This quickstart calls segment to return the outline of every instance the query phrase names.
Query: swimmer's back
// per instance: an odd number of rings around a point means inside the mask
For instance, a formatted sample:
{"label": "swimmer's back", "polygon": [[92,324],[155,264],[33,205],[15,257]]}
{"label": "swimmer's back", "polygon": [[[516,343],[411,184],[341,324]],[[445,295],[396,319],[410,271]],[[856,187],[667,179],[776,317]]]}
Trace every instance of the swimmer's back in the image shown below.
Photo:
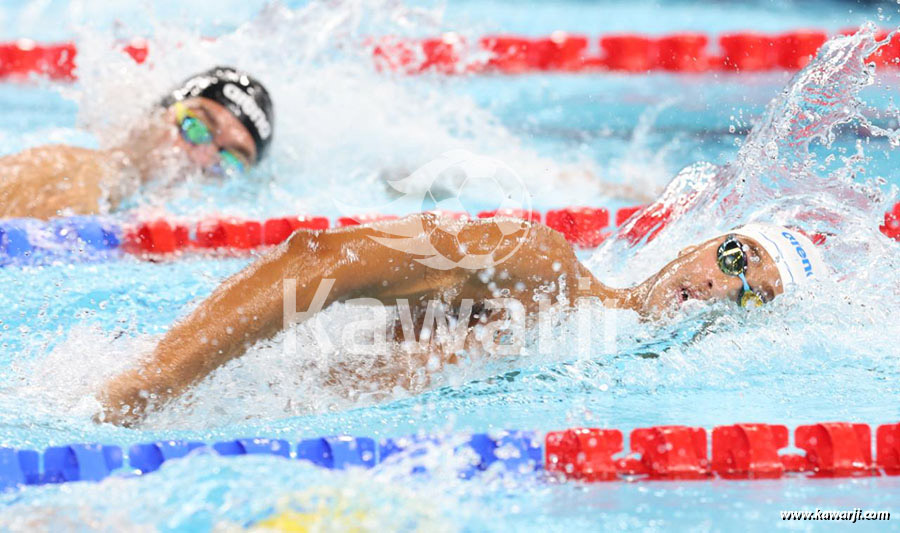
{"label": "swimmer's back", "polygon": [[15,217],[28,217],[44,219],[64,214],[94,214],[99,212],[104,195],[103,183],[113,183],[115,167],[105,152],[61,145],[53,145],[32,148],[19,153],[0,158],[0,218]]}

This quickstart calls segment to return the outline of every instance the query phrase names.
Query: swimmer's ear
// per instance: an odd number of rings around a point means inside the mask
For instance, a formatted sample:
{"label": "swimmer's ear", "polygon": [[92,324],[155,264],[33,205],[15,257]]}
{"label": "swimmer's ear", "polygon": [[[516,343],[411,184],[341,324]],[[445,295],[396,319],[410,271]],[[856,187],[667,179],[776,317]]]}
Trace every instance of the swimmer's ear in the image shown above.
{"label": "swimmer's ear", "polygon": [[693,245],[685,248],[680,251],[679,252],[677,257],[679,258],[694,251],[699,248],[699,245]]}

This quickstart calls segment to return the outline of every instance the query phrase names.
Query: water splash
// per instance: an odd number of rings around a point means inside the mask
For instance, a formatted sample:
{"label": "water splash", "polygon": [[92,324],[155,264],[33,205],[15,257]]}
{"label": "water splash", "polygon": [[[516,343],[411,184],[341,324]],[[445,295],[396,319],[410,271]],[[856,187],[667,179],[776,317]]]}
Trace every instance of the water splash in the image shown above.
{"label": "water splash", "polygon": [[[832,236],[824,246],[831,265],[839,269],[844,266],[851,250],[874,246],[883,251],[891,246],[878,232],[881,216],[896,196],[896,191],[883,191],[874,181],[864,181],[866,158],[860,145],[856,153],[844,158],[832,145],[838,129],[852,123],[865,127],[874,135],[887,136],[893,145],[900,139],[900,132],[874,126],[863,112],[865,105],[858,93],[874,82],[874,66],[865,61],[880,45],[874,38],[874,26],[866,25],[856,34],[832,39],[824,45],[815,59],[793,79],[784,91],[770,103],[764,115],[743,144],[735,160],[722,168],[701,162],[686,168],[675,177],[658,200],[645,211],[657,213],[665,222],[651,228],[635,247],[634,233],[640,225],[636,216],[592,256],[591,263],[599,273],[605,273],[622,282],[637,282],[672,259],[676,250],[724,232],[740,224],[762,221],[798,227],[809,233],[821,233]],[[812,149],[814,144],[833,153],[821,160]]]}
{"label": "water splash", "polygon": [[[899,132],[872,125],[859,91],[875,83],[874,67],[865,61],[878,47],[872,25],[865,25],[857,34],[832,39],[770,104],[732,163],[721,167],[702,162],[691,166],[676,175],[660,199],[645,212],[656,213],[659,221],[642,239],[633,239],[640,224],[636,216],[590,258],[589,264],[601,278],[623,284],[638,283],[674,258],[678,250],[752,221],[772,222],[826,235],[821,249],[835,275],[817,284],[783,296],[748,315],[727,302],[693,305],[672,320],[625,330],[637,342],[623,345],[624,353],[634,355],[649,351],[655,357],[652,366],[632,357],[618,360],[610,374],[609,365],[582,364],[575,374],[587,379],[615,380],[619,401],[635,404],[642,417],[640,397],[657,398],[688,389],[729,390],[723,401],[741,412],[753,409],[733,395],[750,396],[766,406],[762,415],[783,407],[768,404],[765,390],[784,390],[785,403],[803,403],[827,386],[829,401],[826,413],[850,411],[855,417],[866,408],[859,399],[876,397],[885,387],[879,374],[896,377],[900,371],[890,340],[900,336],[900,325],[889,319],[900,291],[900,246],[879,232],[885,210],[897,200],[896,187],[885,190],[877,177],[866,176],[868,160],[859,141],[854,152],[846,156],[833,144],[840,129],[856,126],[896,144]],[[707,424],[711,413],[703,410],[698,421]],[[680,415],[689,421],[695,412],[688,407]],[[785,389],[783,379],[798,386]]]}
{"label": "water splash", "polygon": [[[678,248],[750,220],[768,220],[830,234],[825,246],[827,258],[842,273],[840,282],[831,279],[822,291],[781,298],[751,317],[735,316],[728,304],[692,307],[677,320],[660,324],[641,323],[625,313],[617,317],[618,346],[608,350],[601,330],[584,335],[574,318],[560,321],[552,330],[563,342],[549,354],[536,349],[537,340],[530,339],[522,358],[449,370],[426,385],[431,388],[447,387],[464,396],[470,382],[506,373],[512,368],[529,370],[499,387],[515,396],[520,383],[531,385],[548,375],[558,377],[553,390],[599,391],[603,394],[648,394],[667,385],[715,384],[727,376],[772,368],[774,357],[781,357],[778,367],[820,365],[824,359],[797,359],[819,349],[839,362],[850,352],[879,368],[886,363],[882,355],[897,335],[875,326],[898,295],[897,247],[877,232],[878,218],[893,195],[859,179],[866,160],[862,153],[844,159],[835,171],[826,174],[810,147],[813,142],[829,145],[836,127],[858,121],[877,134],[895,135],[872,126],[864,116],[859,91],[873,82],[873,73],[864,60],[877,47],[869,27],[858,34],[833,40],[770,106],[732,164],[721,168],[706,164],[694,165],[676,176],[658,205],[673,208],[670,222],[653,240],[634,247],[621,236],[606,243],[590,261],[601,277],[635,282],[670,259]],[[370,64],[329,57],[335,50],[324,44],[320,33],[300,37],[280,28],[304,28],[315,20],[331,28],[330,33],[351,33],[344,24],[366,25],[351,13],[317,13],[316,8],[294,12],[275,5],[255,22],[216,43],[205,43],[184,30],[166,29],[153,68],[137,66],[123,56],[84,72],[84,89],[107,87],[111,78],[136,89],[144,79],[157,88],[131,100],[128,111],[186,71],[218,56],[239,57],[228,49],[262,25],[279,36],[315,50],[300,64],[316,64],[325,79],[287,80],[271,72],[282,95],[294,90],[314,100],[289,109],[288,116],[333,112],[366,86],[365,107],[388,106],[375,116],[386,119],[398,110],[393,97],[431,117],[424,126],[400,114],[405,130],[389,142],[440,144],[460,131],[472,133],[472,143],[482,143],[485,132],[497,132],[482,113],[464,129],[440,129],[448,103],[460,104],[458,97],[442,95],[440,100],[417,98],[431,93],[404,79],[373,79]],[[205,428],[336,411],[403,399],[424,387],[401,388],[378,386],[362,391],[356,378],[334,379],[328,366],[312,364],[322,355],[302,327],[304,355],[292,360],[282,359],[281,337],[254,347],[245,357],[224,367],[195,390],[148,420],[148,428]],[[126,355],[134,361],[154,342],[142,332],[129,346],[95,333],[75,329],[50,358],[61,363],[57,372],[36,372],[32,367],[12,373],[10,380],[20,384],[17,397],[33,399],[48,381],[67,393],[42,397],[46,405],[33,415],[80,433],[90,426],[90,410],[97,406],[77,400]],[[385,147],[373,130],[360,133],[375,145],[349,154],[335,165],[360,165]],[[326,359],[363,374],[373,371],[373,358],[337,352]],[[793,359],[777,356],[765,347],[770,343],[800,346]],[[286,138],[318,142],[317,134],[288,124]],[[337,325],[348,321],[355,311],[339,306],[325,314]],[[866,347],[829,332],[827,328],[853,330]],[[271,182],[271,188],[284,187],[308,175],[304,172]],[[93,53],[112,58],[108,40],[99,39]],[[100,113],[85,100],[87,124]],[[335,195],[343,186],[312,184]],[[305,165],[323,165],[313,149]],[[77,414],[73,420],[59,422],[58,412]],[[64,388],[67,377],[76,377],[80,387]],[[816,309],[817,323],[809,324],[808,309]],[[319,117],[327,138],[330,125],[324,115]],[[269,171],[289,163],[276,157]],[[48,353],[44,346],[35,342],[33,352]],[[193,42],[194,48],[178,48],[177,42]],[[159,287],[170,295],[173,289],[159,280]],[[370,195],[374,187],[371,183],[359,190]],[[85,383],[83,376],[92,371],[94,380]],[[186,49],[179,61],[169,56]],[[431,102],[439,111],[424,113]],[[72,372],[79,364],[90,372]],[[425,395],[421,401],[428,403],[437,397]],[[393,11],[387,19],[404,19]]]}
{"label": "water splash", "polygon": [[[78,491],[51,485],[37,488],[22,497],[0,496],[6,508],[0,519],[4,531],[28,531],[54,529],[121,531],[242,531],[281,513],[298,513],[295,518],[313,531],[345,531],[349,524],[356,531],[382,531],[386,530],[451,532],[462,529],[472,514],[484,520],[485,509],[476,501],[468,501],[467,489],[483,494],[485,489],[452,477],[410,484],[407,468],[379,469],[378,473],[359,470],[344,472],[327,471],[304,462],[258,456],[235,459],[200,453],[188,459],[168,462],[153,477],[150,483],[143,477],[111,478],[99,483],[82,484]],[[264,527],[253,531],[271,531]]]}
{"label": "water splash", "polygon": [[[220,63],[243,68],[264,82],[272,93],[277,115],[271,157],[249,176],[212,182],[187,175],[181,166],[171,169],[172,179],[160,179],[141,193],[148,199],[136,202],[136,206],[165,203],[171,211],[195,214],[200,210],[245,215],[312,212],[334,214],[333,197],[358,205],[386,204],[393,196],[384,178],[409,172],[445,152],[460,148],[509,162],[524,179],[534,197],[553,193],[562,173],[593,166],[582,157],[568,166],[539,155],[469,96],[449,89],[458,81],[446,76],[407,76],[375,71],[372,55],[375,35],[420,36],[442,33],[441,10],[407,6],[391,0],[346,0],[338,2],[312,2],[295,10],[273,2],[250,21],[213,40],[203,38],[198,30],[148,15],[152,27],[147,62],[140,66],[116,49],[117,43],[110,34],[84,31],[79,39],[79,86],[67,93],[80,104],[79,124],[98,135],[102,146],[113,146],[123,141],[132,129],[145,125],[147,113],[160,96],[187,76]],[[565,181],[574,191],[597,178],[569,172],[578,178]]]}
{"label": "water splash", "polygon": [[610,174],[621,176],[623,185],[628,191],[627,197],[634,202],[651,202],[657,199],[670,176],[667,159],[671,154],[679,148],[679,136],[675,136],[660,149],[651,149],[649,136],[653,133],[658,118],[661,113],[679,103],[680,99],[676,97],[668,97],[659,103],[650,107],[641,114],[628,142],[627,148],[620,157],[610,163]]}

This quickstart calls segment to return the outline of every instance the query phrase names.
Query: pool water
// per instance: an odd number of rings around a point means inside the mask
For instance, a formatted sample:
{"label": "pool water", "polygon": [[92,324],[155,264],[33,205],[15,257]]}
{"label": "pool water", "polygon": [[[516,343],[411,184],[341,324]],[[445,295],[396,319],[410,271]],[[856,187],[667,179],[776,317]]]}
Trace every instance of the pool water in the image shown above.
{"label": "pool water", "polygon": [[[326,353],[312,343],[305,325],[261,343],[133,430],[94,424],[95,393],[105,378],[137,361],[169,326],[253,258],[193,256],[156,264],[132,258],[0,269],[0,445],[35,449],[74,442],[134,443],[173,438],[208,441],[253,436],[298,439],[340,433],[377,437],[515,429],[543,431],[579,426],[631,429],[668,423],[707,427],[749,421],[796,425],[834,419],[879,424],[900,420],[897,297],[900,293],[900,249],[876,231],[885,207],[896,200],[900,176],[889,136],[860,136],[859,121],[895,128],[896,73],[882,72],[858,93],[863,104],[847,113],[850,126],[819,108],[814,123],[836,138],[808,147],[813,163],[781,173],[788,163],[805,160],[807,137],[788,148],[795,132],[766,127],[782,116],[799,118],[809,102],[791,94],[767,117],[765,108],[791,81],[791,74],[728,75],[608,74],[409,78],[372,72],[368,57],[343,46],[362,35],[409,33],[408,20],[416,20],[422,33],[464,28],[471,36],[498,30],[541,35],[557,29],[588,32],[758,29],[772,31],[807,26],[835,30],[870,20],[889,27],[896,8],[843,3],[721,4],[464,2],[444,6],[351,1],[327,7],[296,3],[267,7],[243,1],[230,11],[209,3],[190,15],[172,7],[155,7],[152,14],[111,12],[105,4],[84,2],[80,11],[57,2],[0,7],[1,38],[79,39],[79,84],[0,83],[0,101],[11,111],[0,115],[0,154],[50,142],[106,147],[165,87],[214,60],[244,66],[271,84],[279,114],[271,159],[251,174],[217,183],[195,176],[164,181],[130,200],[121,221],[163,212],[193,219],[222,214],[261,218],[297,213],[340,215],[344,204],[406,213],[416,206],[398,201],[384,178],[411,170],[459,146],[501,160],[519,173],[538,210],[570,205],[622,206],[648,202],[660,195],[678,172],[699,160],[721,166],[740,158],[730,171],[691,166],[667,190],[689,181],[699,193],[696,202],[655,241],[633,247],[615,239],[581,256],[602,281],[631,284],[672,258],[679,248],[751,218],[804,215],[803,205],[834,235],[825,251],[839,274],[820,291],[780,299],[751,315],[729,306],[690,307],[675,319],[646,324],[630,314],[595,311],[598,321],[615,321],[618,336],[611,346],[601,326],[587,332],[565,317],[553,329],[558,344],[548,353],[529,344],[515,360],[475,361],[442,372],[427,391],[355,394],[355,384],[330,384],[327,370],[318,360],[362,365],[359,355]],[[334,472],[276,458],[191,456],[144,477],[33,487],[0,494],[3,529],[219,530],[251,524],[290,502],[327,501],[351,506],[374,529],[545,531],[582,529],[701,530],[763,529],[781,525],[779,509],[896,509],[900,478],[578,484],[492,471],[469,481],[439,467],[453,454],[439,445],[417,459],[435,470],[428,476],[409,476],[409,463],[381,465],[370,471]],[[150,34],[155,69],[134,65],[109,49],[121,34]],[[850,108],[863,75],[849,67],[836,69],[825,85],[836,88]],[[339,328],[360,310],[340,304],[325,313],[329,327]],[[283,357],[285,335],[298,335],[304,353]],[[459,199],[473,211],[488,206],[476,191]],[[635,194],[623,199],[610,184],[629,184]],[[200,43],[200,35],[221,35],[220,43]],[[729,192],[741,200],[725,210]],[[113,17],[123,22],[114,32],[107,26]]]}

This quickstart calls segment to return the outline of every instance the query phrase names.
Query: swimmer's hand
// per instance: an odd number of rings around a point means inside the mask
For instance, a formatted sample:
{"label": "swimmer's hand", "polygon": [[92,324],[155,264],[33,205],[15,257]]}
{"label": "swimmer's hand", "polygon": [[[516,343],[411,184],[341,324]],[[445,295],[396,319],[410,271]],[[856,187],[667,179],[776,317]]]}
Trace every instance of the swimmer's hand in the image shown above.
{"label": "swimmer's hand", "polygon": [[[129,426],[139,422],[148,410],[157,408],[181,394],[232,359],[242,356],[251,345],[303,320],[333,303],[363,297],[391,306],[405,300],[423,307],[438,299],[456,307],[466,300],[482,303],[501,294],[531,296],[544,287],[557,286],[561,279],[579,280],[560,293],[571,302],[583,296],[600,297],[605,302],[619,301],[619,294],[596,282],[588,269],[578,262],[575,251],[562,235],[545,226],[503,219],[519,230],[514,234],[504,233],[493,219],[454,221],[431,214],[419,214],[398,220],[318,232],[298,230],[285,242],[222,283],[206,300],[168,331],[150,355],[136,369],[124,373],[109,382],[99,397],[104,406],[102,421]],[[493,266],[482,269],[455,266],[467,257],[504,257],[495,276]],[[439,267],[429,266],[423,256],[443,259]],[[530,311],[538,312],[537,299],[525,298]],[[382,244],[389,238],[393,245]]]}
{"label": "swimmer's hand", "polygon": [[228,361],[243,354],[248,346],[260,339],[271,337],[284,326],[284,281],[289,280],[297,285],[296,305],[301,309],[310,309],[322,278],[329,277],[335,263],[335,255],[317,241],[317,232],[297,230],[288,241],[226,281],[205,301],[187,317],[174,325],[160,341],[152,353],[135,368],[112,378],[97,396],[103,407],[95,421],[127,426],[138,424],[150,411],[159,408],[194,385]]}
{"label": "swimmer's hand", "polygon": [[98,423],[108,423],[125,427],[132,427],[143,419],[148,409],[150,396],[146,390],[146,385],[140,375],[135,371],[130,371],[118,376],[106,384],[98,394],[98,398],[102,406],[101,412],[94,417],[94,421]]}

